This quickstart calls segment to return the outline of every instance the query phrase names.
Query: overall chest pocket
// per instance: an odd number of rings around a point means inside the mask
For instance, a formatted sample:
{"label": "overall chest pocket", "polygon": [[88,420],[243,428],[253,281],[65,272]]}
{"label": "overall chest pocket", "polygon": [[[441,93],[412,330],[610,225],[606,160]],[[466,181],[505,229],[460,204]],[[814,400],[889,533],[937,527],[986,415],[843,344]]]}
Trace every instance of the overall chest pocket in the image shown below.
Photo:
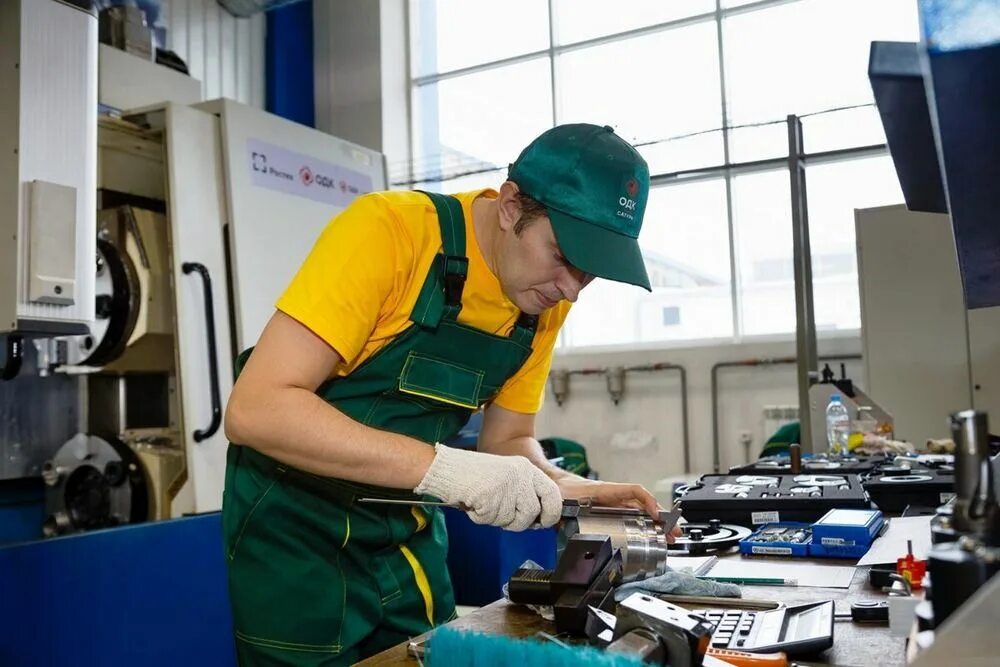
{"label": "overall chest pocket", "polygon": [[398,387],[400,392],[470,409],[476,409],[482,404],[482,391],[485,372],[449,361],[418,352],[410,351],[400,374]]}

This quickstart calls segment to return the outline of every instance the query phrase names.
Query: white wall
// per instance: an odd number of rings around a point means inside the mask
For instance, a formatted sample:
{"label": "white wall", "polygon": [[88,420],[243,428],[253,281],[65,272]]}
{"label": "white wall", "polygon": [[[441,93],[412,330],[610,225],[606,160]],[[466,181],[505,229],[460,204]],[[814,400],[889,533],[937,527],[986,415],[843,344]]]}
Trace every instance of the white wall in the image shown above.
{"label": "white wall", "polygon": [[[641,483],[652,489],[658,479],[684,475],[683,464],[680,385],[677,371],[627,374],[625,396],[617,407],[612,403],[602,375],[570,377],[570,397],[558,407],[548,386],[536,430],[539,437],[562,436],[585,444],[590,462],[603,479]],[[699,347],[595,353],[557,353],[552,368],[572,369],[665,362],[683,365],[687,370],[692,477],[712,471],[711,367],[717,362],[759,358],[793,357],[795,353],[794,339],[783,342],[715,345]],[[754,459],[770,433],[765,433],[763,409],[766,405],[797,405],[796,370],[794,364],[753,368],[724,368],[719,370],[719,425],[722,469],[748,461],[747,450],[739,441],[741,431],[751,432],[750,458]],[[612,448],[609,443],[615,433],[636,430],[653,435],[657,445],[632,452]],[[859,337],[827,338],[819,342],[819,355],[856,354],[861,350]],[[865,384],[862,361],[847,362],[847,374],[863,388]],[[831,365],[839,375],[839,365]]]}
{"label": "white wall", "polygon": [[204,100],[225,97],[260,108],[264,108],[265,88],[265,18],[262,12],[250,18],[236,18],[219,6],[216,0],[163,0],[160,24],[167,27],[167,46],[187,63],[191,76],[201,81]]}

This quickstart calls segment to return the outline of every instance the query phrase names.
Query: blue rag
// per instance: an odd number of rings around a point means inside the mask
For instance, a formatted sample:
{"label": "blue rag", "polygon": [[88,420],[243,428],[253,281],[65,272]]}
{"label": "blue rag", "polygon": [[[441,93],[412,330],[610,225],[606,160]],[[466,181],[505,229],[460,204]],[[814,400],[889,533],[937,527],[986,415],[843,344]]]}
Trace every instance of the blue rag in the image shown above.
{"label": "blue rag", "polygon": [[706,580],[687,573],[669,570],[663,574],[638,581],[631,582],[620,585],[615,592],[615,600],[620,602],[631,594],[637,592],[649,595],[662,594],[689,596],[724,597],[741,597],[741,590],[736,584]]}

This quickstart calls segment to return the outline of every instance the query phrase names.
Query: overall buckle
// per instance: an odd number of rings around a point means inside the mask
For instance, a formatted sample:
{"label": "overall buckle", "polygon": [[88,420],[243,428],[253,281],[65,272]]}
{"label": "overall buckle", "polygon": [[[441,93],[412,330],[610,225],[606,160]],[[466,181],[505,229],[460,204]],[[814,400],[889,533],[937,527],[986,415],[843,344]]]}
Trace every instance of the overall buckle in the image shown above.
{"label": "overall buckle", "polygon": [[461,304],[461,299],[467,277],[468,269],[468,258],[464,256],[442,255],[444,266],[444,282],[446,303],[453,306]]}
{"label": "overall buckle", "polygon": [[533,331],[538,327],[539,315],[534,315],[521,312],[516,322],[516,326]]}

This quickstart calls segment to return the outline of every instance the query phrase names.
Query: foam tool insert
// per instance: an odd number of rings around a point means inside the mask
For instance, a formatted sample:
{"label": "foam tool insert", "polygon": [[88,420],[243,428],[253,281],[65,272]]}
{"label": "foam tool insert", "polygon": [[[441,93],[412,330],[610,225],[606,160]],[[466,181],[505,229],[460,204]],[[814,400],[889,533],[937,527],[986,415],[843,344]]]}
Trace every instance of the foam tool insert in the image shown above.
{"label": "foam tool insert", "polygon": [[768,523],[791,522],[815,522],[831,509],[871,509],[870,500],[857,475],[805,473],[798,475],[765,475],[755,474],[733,475],[703,475],[697,483],[677,489],[676,493],[680,501],[684,518],[692,523],[718,519],[723,523],[752,527]]}

